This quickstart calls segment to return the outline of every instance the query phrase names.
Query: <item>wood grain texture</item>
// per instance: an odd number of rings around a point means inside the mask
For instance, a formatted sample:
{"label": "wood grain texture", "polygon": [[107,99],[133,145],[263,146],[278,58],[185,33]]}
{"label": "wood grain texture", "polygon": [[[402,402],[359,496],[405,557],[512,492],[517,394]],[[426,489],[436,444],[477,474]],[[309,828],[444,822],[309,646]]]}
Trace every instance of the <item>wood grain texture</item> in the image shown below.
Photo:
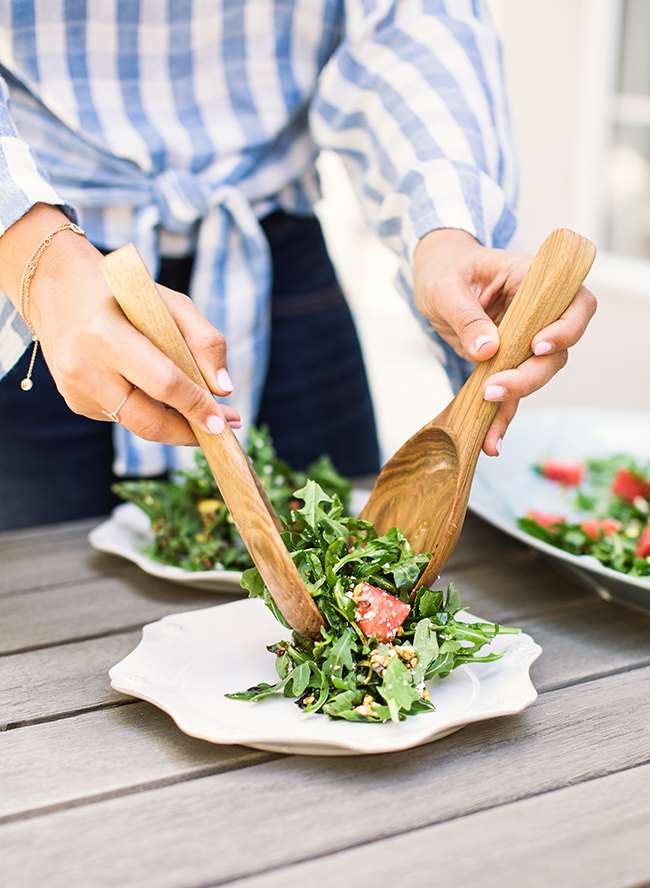
{"label": "wood grain texture", "polygon": [[531,342],[534,335],[561,316],[573,299],[593,262],[595,251],[593,244],[571,231],[559,228],[545,240],[499,325],[500,347],[494,357],[478,364],[463,388],[442,413],[412,436],[384,466],[362,515],[383,532],[394,526],[403,530],[417,552],[432,552],[432,558],[421,579],[426,586],[434,581],[457,543],[467,508],[467,502],[478,456],[486,433],[493,420],[499,405],[483,399],[486,378],[498,371],[517,367],[531,355]]}
{"label": "wood grain texture", "polygon": [[284,888],[288,885],[345,885],[353,872],[355,888],[374,888],[378,885],[407,885],[411,888],[450,888],[473,884],[486,888],[507,888],[522,885],[532,888],[615,888],[650,884],[650,854],[647,841],[650,815],[650,765],[615,774],[449,822],[324,857],[237,882],[238,888]]}
{"label": "wood grain texture", "polygon": [[[0,658],[0,730],[17,723],[67,717],[74,713],[129,700],[110,688],[107,675],[109,668],[132,650],[140,639],[140,630]],[[602,674],[650,663],[650,619],[641,617],[625,609],[611,606],[594,597],[587,600],[580,599],[541,613],[520,615],[519,622],[544,647],[544,654],[533,666],[534,683],[540,692]]]}
{"label": "wood grain texture", "polygon": [[26,590],[45,589],[54,585],[120,573],[124,562],[91,550],[87,540],[87,533],[96,522],[83,524],[83,529],[76,524],[65,534],[44,529],[38,539],[24,538],[13,540],[0,539],[0,596],[19,593]]}
{"label": "wood grain texture", "polygon": [[136,793],[141,786],[151,786],[179,779],[188,780],[202,774],[213,773],[273,759],[271,754],[237,746],[220,746],[191,738],[179,731],[168,716],[147,704],[140,703],[83,714],[70,719],[22,728],[0,734],[0,820],[15,814],[49,806],[94,799],[127,789]]}
{"label": "wood grain texture", "polygon": [[[36,726],[16,729],[0,737],[0,785],[10,790],[0,801],[0,816],[96,796],[109,792],[130,793],[132,784],[143,787],[164,779],[185,780],[204,768],[220,761],[221,749],[184,736],[169,719],[150,706],[116,695],[117,699],[128,701],[127,709],[137,708],[137,714],[104,710]],[[637,621],[634,615],[618,609],[612,615],[615,624],[611,634],[604,631],[604,613],[610,606],[596,600],[570,608],[567,619],[558,610],[537,618],[530,628],[545,648],[545,655],[534,665],[535,684],[541,692],[613,670],[648,664],[650,620]],[[98,694],[101,701],[111,694],[105,670],[91,677],[83,667],[82,647],[88,650],[88,661],[107,659],[109,638],[37,653],[50,655],[50,663],[58,652],[74,646],[79,671],[71,671],[57,687],[56,675],[41,688],[33,689],[28,680],[23,687],[29,706],[50,712],[89,685],[86,705]],[[20,661],[37,655],[28,654],[15,657],[14,679],[20,680]],[[168,752],[169,748],[185,750],[172,768]],[[455,745],[462,753],[464,733],[456,735]],[[118,637],[124,649],[135,634]],[[15,706],[20,706],[20,687],[14,687]],[[105,770],[103,761],[121,765]],[[48,703],[45,696],[51,687],[53,701]],[[642,682],[647,671],[634,672]],[[43,772],[42,761],[49,763],[46,776]]]}
{"label": "wood grain texture", "polygon": [[[547,693],[521,716],[477,724],[434,744],[400,753],[369,758],[331,758],[289,757],[233,771],[6,824],[0,830],[0,854],[6,881],[27,877],[27,884],[81,885],[85,874],[93,873],[93,885],[193,885],[225,881],[255,873],[445,821],[641,765],[649,758],[645,737],[650,711],[650,697],[638,692],[650,679],[650,668]],[[45,800],[48,794],[39,789],[32,759],[24,754],[19,763],[25,786],[12,785],[10,796]],[[105,763],[95,763],[100,772],[119,771],[123,763],[117,731]],[[76,782],[85,757],[96,758],[93,749],[74,757],[72,777]],[[79,719],[125,716],[135,707],[83,716]],[[142,752],[150,759],[160,756],[148,743]],[[32,731],[68,726],[63,722],[27,730]],[[95,730],[88,735],[100,738],[104,732]],[[20,730],[3,736],[10,741]],[[43,766],[40,780],[48,777]]]}
{"label": "wood grain texture", "polygon": [[111,689],[108,678],[108,670],[134,649],[140,640],[141,631],[130,632],[18,654],[0,657],[0,731],[31,721],[51,719],[111,704],[124,702],[127,698]]}
{"label": "wood grain texture", "polygon": [[[241,596],[228,596],[177,585],[146,575],[133,565],[115,560],[121,571],[118,576],[69,583],[49,588],[0,597],[0,655],[36,647],[75,641],[90,637],[125,631],[166,615],[236,600]],[[443,580],[454,579],[463,593],[466,604],[483,616],[502,621],[516,619],[523,613],[537,613],[578,598],[589,599],[593,595],[567,579],[559,581],[556,573],[536,554],[518,546],[482,566],[460,567]],[[536,583],[530,583],[530,571],[536,572]]]}
{"label": "wood grain texture", "polygon": [[[28,531],[0,533],[0,594],[16,594],[27,590],[46,589],[61,584],[96,578],[121,575],[133,570],[132,565],[124,559],[94,551],[88,544],[87,535],[103,518],[79,522],[59,524]],[[523,550],[523,544],[501,533],[489,524],[473,515],[468,515],[463,531],[464,545],[455,550],[446,568],[492,560],[517,549]],[[37,544],[39,557],[34,555]],[[42,566],[45,560],[48,570]]]}
{"label": "wood grain texture", "polygon": [[[150,577],[133,568],[122,577],[71,583],[48,589],[0,597],[0,655],[38,647],[83,639],[135,628],[170,613],[177,613],[215,604],[215,593],[185,588]],[[238,597],[220,595],[218,600],[222,602],[232,600]]]}
{"label": "wood grain texture", "polygon": [[[285,886],[309,879],[316,884],[377,884],[378,873],[365,883],[377,850],[400,863],[407,847],[415,866],[400,870],[400,881],[417,886],[434,856],[437,885],[443,872],[453,874],[453,883],[476,877],[476,860],[481,866],[481,884],[508,884],[526,872],[526,885],[627,885],[649,878],[639,849],[644,849],[647,824],[645,785],[634,782],[648,756],[646,738],[650,701],[642,689],[649,685],[650,620],[606,604],[553,570],[545,560],[470,515],[460,546],[444,574],[456,580],[468,606],[481,615],[522,625],[546,648],[534,668],[535,682],[545,694],[521,716],[472,726],[433,745],[391,756],[345,759],[278,758],[243,748],[217,747],[184,736],[164,714],[140,702],[0,732],[0,818],[0,854],[4,882],[11,885],[191,886],[251,878],[238,884],[269,888],[277,874]],[[169,613],[216,604],[224,598],[162,583],[113,558],[119,576],[75,582],[74,570],[52,588],[38,588],[17,558],[16,565],[30,584],[0,600],[0,641],[60,645],[0,658],[0,716],[5,708],[12,721],[46,718],[113,702],[104,669],[139,637],[138,631],[98,637]],[[566,796],[600,784],[602,775],[631,769],[632,783],[615,784],[624,773],[606,777],[605,796]],[[590,680],[595,675],[617,670],[631,670]],[[471,842],[477,856],[464,853]],[[45,536],[55,541],[61,528]]]}
{"label": "wood grain texture", "polygon": [[[535,666],[537,683],[544,687],[547,674],[557,683],[642,662],[650,652],[650,621],[604,603],[577,587],[568,586],[560,590],[548,565],[542,562],[538,572],[539,588],[533,589],[528,583],[522,593],[521,575],[535,568],[536,558],[522,551],[518,557],[495,562],[491,565],[458,568],[454,575],[471,607],[496,619],[517,621],[549,651]],[[141,636],[139,630],[76,642],[0,657],[0,728],[19,722],[51,718],[123,699],[109,689],[107,670],[134,647]],[[63,621],[57,624],[48,617],[46,629],[58,634],[63,631],[71,635],[80,630],[85,634],[114,618],[115,592],[94,597],[94,624],[79,623],[73,628],[65,624],[66,615],[71,620],[82,604],[73,598],[57,609]],[[21,609],[17,623],[31,632],[34,621],[40,626],[41,610],[36,603],[46,599],[30,596],[28,607]],[[88,597],[87,587],[83,585],[74,589],[81,599]],[[210,596],[199,604],[217,604],[220,596]],[[486,580],[497,592],[486,592],[483,584]],[[123,616],[132,619],[132,611],[128,609]],[[554,588],[555,594],[546,592],[546,587]],[[184,591],[176,591],[183,601]]]}
{"label": "wood grain texture", "polygon": [[627,670],[650,664],[650,619],[626,609],[614,606],[595,598],[588,601],[580,601],[534,616],[524,616],[521,621],[524,628],[542,647],[544,653],[533,665],[531,672],[536,688],[542,692],[616,671]]}
{"label": "wood grain texture", "polygon": [[[220,435],[211,435],[200,426],[190,423],[193,432],[207,460],[218,487],[250,555],[275,602],[290,625],[303,635],[318,638],[323,620],[279,534],[280,523],[253,468],[228,424]],[[131,323],[178,366],[196,384],[209,391],[196,362],[135,247],[128,244],[104,258],[100,266],[115,298]]]}

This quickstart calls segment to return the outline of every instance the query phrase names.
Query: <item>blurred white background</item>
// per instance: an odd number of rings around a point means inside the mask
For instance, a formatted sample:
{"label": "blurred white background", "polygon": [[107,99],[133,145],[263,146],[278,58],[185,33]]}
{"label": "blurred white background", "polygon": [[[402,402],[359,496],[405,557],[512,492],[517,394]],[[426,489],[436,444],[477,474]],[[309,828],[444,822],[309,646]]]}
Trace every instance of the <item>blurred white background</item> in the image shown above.
{"label": "blurred white background", "polygon": [[[572,351],[568,367],[542,391],[527,399],[529,406],[572,405],[650,407],[650,52],[650,0],[490,0],[493,16],[502,37],[513,120],[521,170],[518,247],[532,253],[555,226],[571,227],[595,240],[599,253],[588,283],[599,298],[599,310],[584,341]],[[436,363],[433,347],[393,289],[394,259],[369,233],[344,170],[335,157],[322,158],[325,193],[321,214],[330,247],[359,326],[365,350],[384,452],[388,454],[443,406],[451,395],[444,374]]]}

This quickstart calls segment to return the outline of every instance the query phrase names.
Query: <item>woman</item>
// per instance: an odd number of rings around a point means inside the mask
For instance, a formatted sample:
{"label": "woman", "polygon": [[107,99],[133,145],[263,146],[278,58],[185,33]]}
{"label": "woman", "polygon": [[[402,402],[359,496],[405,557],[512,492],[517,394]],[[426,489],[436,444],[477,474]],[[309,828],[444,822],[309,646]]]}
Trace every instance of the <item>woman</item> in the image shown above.
{"label": "woman", "polygon": [[[254,0],[95,3],[77,0],[55,5],[15,0],[0,9],[0,289],[6,294],[0,306],[0,408],[0,527],[13,527],[98,514],[110,509],[113,469],[119,475],[158,475],[183,464],[192,435],[183,415],[214,433],[255,420],[269,424],[281,455],[297,467],[326,451],[345,474],[364,474],[379,467],[375,425],[358,340],[312,211],[319,190],[314,164],[319,150],[329,148],[344,157],[373,228],[401,258],[400,286],[427,328],[442,339],[449,378],[458,387],[471,361],[488,359],[498,348],[497,320],[525,272],[529,260],[505,249],[514,233],[515,172],[497,40],[482,2],[425,0],[421,3]],[[133,240],[157,276],[163,295],[214,394],[229,400],[222,406],[180,374],[120,313],[99,271],[101,254]],[[561,320],[535,336],[529,362],[488,379],[484,397],[502,404],[484,442],[485,453],[495,456],[520,398],[545,384],[567,361],[567,348],[580,338],[595,308],[595,298],[583,288]],[[36,336],[47,365],[37,355],[31,375],[23,351]],[[76,220],[86,235],[66,223]]]}

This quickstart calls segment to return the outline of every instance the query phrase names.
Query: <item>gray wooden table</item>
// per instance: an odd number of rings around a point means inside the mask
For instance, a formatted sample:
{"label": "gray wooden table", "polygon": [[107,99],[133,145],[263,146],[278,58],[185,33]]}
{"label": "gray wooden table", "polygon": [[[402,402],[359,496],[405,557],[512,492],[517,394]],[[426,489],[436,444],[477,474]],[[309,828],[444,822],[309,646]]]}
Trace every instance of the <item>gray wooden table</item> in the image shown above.
{"label": "gray wooden table", "polygon": [[475,725],[428,746],[388,756],[341,758],[284,757],[238,747],[218,747],[186,737],[155,707],[118,695],[109,688],[107,669],[136,646],[142,624],[170,613],[213,605],[226,599],[150,579],[128,563],[92,552],[85,541],[89,522],[0,535],[0,883],[4,886],[197,886],[236,883],[244,888],[283,886],[458,886],[476,878],[484,886],[632,886],[650,879],[650,620],[604,602],[559,574],[536,555],[471,517],[448,571],[474,613],[524,627],[545,649],[532,674],[541,696],[524,714]]}

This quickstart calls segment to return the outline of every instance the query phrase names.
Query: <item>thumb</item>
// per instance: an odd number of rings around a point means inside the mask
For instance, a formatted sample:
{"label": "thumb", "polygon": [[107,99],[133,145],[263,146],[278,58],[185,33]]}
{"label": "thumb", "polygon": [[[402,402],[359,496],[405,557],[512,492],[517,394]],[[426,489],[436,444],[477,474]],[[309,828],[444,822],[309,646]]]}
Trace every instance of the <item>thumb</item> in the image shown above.
{"label": "thumb", "polygon": [[499,348],[499,336],[497,327],[483,309],[477,297],[470,287],[460,282],[445,294],[445,305],[442,313],[446,315],[447,321],[454,331],[463,351],[471,361],[482,361],[492,357]]}

